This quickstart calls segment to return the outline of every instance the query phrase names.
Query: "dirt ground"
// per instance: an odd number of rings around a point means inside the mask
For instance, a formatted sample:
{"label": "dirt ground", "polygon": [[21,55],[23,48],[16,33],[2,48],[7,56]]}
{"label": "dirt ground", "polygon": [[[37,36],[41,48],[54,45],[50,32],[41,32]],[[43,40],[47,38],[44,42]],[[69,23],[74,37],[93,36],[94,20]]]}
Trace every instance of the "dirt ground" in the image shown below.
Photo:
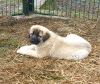
{"label": "dirt ground", "polygon": [[[2,16],[4,17],[0,17],[0,42],[7,42],[7,38],[9,34],[13,40],[14,38],[17,42],[16,45],[9,45],[5,43],[5,45],[0,44],[1,49],[2,48],[4,48],[5,51],[1,52],[0,61],[0,84],[100,84],[100,21],[98,20],[85,20],[76,18],[72,18],[58,19],[57,18],[53,19],[51,17],[49,18],[44,18],[40,17],[22,20],[17,20],[9,16]],[[25,45],[29,45],[28,29],[33,25],[37,25],[36,24],[44,26],[53,31],[57,34],[62,36],[66,36],[67,34],[71,33],[79,35],[84,38],[91,43],[92,47],[92,51],[89,56],[85,59],[79,61],[67,60],[62,60],[57,58],[53,58],[48,56],[40,59],[36,58],[32,58],[28,56],[24,55],[20,55],[16,53],[16,50],[20,47]],[[4,33],[6,30],[7,34]]]}

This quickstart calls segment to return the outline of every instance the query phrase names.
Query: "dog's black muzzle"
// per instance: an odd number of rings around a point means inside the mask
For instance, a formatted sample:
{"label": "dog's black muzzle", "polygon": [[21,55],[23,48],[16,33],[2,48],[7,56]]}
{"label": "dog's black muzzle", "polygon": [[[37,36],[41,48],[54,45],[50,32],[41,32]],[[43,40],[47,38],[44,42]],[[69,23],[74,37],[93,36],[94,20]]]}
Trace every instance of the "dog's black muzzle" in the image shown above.
{"label": "dog's black muzzle", "polygon": [[39,37],[38,37],[35,35],[30,35],[30,43],[35,44],[36,44],[36,45],[40,43],[40,41]]}

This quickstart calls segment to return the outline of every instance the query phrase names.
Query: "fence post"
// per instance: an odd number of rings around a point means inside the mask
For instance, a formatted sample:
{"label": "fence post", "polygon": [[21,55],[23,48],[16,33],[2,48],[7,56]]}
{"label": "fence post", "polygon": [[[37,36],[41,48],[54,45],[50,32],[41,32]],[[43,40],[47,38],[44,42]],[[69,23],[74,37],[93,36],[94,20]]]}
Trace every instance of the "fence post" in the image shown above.
{"label": "fence post", "polygon": [[28,0],[22,0],[23,2],[23,13],[26,15],[30,14],[29,13],[29,9]]}
{"label": "fence post", "polygon": [[29,0],[28,6],[29,4],[29,10],[30,12],[34,12],[34,0]]}
{"label": "fence post", "polygon": [[32,10],[34,13],[34,0],[32,0]]}
{"label": "fence post", "polygon": [[23,0],[23,13],[26,15],[30,14],[28,13],[30,12],[34,12],[34,0]]}

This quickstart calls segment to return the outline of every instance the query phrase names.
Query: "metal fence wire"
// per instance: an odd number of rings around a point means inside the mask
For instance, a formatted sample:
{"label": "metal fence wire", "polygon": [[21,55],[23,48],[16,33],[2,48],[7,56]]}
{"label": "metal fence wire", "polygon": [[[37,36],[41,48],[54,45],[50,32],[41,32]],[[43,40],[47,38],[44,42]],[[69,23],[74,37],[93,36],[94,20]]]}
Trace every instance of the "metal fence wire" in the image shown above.
{"label": "metal fence wire", "polygon": [[53,15],[59,16],[70,17],[75,17],[82,18],[91,19],[95,19],[99,17],[100,17],[100,0],[0,0],[0,16],[3,15],[14,15],[18,14],[29,13],[31,12],[40,14]]}
{"label": "metal fence wire", "polygon": [[11,15],[22,14],[23,9],[22,4],[22,0],[0,0],[0,16],[7,15]]}
{"label": "metal fence wire", "polygon": [[68,17],[75,17],[84,18],[91,19],[98,18],[100,14],[100,0],[36,0],[34,7],[35,8],[34,12],[36,13],[43,14],[54,15]]}

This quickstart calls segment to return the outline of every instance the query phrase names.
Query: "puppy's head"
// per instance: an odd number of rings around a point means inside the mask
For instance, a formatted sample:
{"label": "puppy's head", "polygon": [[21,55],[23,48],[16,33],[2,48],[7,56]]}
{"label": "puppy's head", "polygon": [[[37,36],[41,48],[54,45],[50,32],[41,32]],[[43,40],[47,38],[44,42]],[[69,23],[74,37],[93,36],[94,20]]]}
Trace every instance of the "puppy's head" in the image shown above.
{"label": "puppy's head", "polygon": [[36,45],[40,43],[44,42],[49,39],[50,35],[48,31],[49,30],[44,27],[39,25],[35,25],[31,27],[29,32],[30,34],[29,33],[30,41],[32,44],[36,44]]}

